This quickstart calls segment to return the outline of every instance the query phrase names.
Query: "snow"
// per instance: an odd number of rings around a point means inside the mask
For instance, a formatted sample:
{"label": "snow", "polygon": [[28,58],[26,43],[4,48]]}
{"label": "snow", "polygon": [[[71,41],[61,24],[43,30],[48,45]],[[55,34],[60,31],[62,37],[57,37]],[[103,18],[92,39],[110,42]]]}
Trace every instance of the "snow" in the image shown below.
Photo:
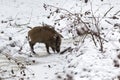
{"label": "snow", "polygon": [[[119,67],[120,61],[118,55],[120,55],[119,47],[120,43],[120,26],[119,26],[115,29],[114,25],[117,24],[115,23],[120,24],[120,20],[118,19],[110,19],[110,16],[111,17],[119,11],[120,4],[120,0],[103,0],[103,3],[101,0],[95,1],[97,0],[90,0],[90,2],[84,4],[84,0],[0,0],[0,50],[1,54],[0,59],[0,80],[1,80],[1,78],[8,80],[18,80],[20,77],[24,77],[25,80],[72,80],[120,80],[118,77],[120,76],[120,71]],[[100,34],[104,39],[108,41],[109,42],[104,41],[104,50],[103,52],[99,51],[99,46],[96,47],[90,37],[91,36],[87,36],[87,40],[86,38],[83,44],[82,42],[83,36],[73,39],[72,37],[72,33],[66,32],[71,28],[67,25],[71,24],[71,22],[65,22],[65,20],[61,21],[61,25],[60,26],[54,25],[55,20],[59,18],[59,14],[56,14],[49,19],[47,18],[50,12],[50,11],[45,10],[43,6],[45,4],[47,4],[55,6],[69,11],[72,13],[79,13],[83,14],[87,11],[91,11],[91,6],[92,10],[95,17],[99,17],[101,21],[99,22],[99,26],[104,28],[105,29],[100,32],[104,33],[104,35]],[[66,52],[63,54],[57,54],[59,53],[51,54],[50,55],[46,52],[45,45],[43,44],[38,44],[38,43],[34,46],[35,50],[37,53],[37,55],[33,55],[33,57],[29,57],[30,53],[31,53],[27,38],[27,33],[30,29],[29,30],[28,26],[33,27],[40,25],[42,25],[42,23],[44,23],[55,26],[55,28],[59,33],[60,31],[57,29],[63,29],[62,35],[63,35],[61,47],[61,51],[68,47],[72,47],[74,49],[71,51]],[[26,77],[24,76],[22,76],[19,72],[19,68],[16,64],[15,60],[25,65],[27,69],[25,69],[26,73]],[[18,77],[14,78],[14,77],[9,78],[9,77],[11,73],[9,71],[8,73],[1,70],[6,70],[10,71],[11,69],[15,70]],[[111,7],[113,7],[104,18],[103,17],[105,14]],[[83,20],[87,21],[91,20],[85,17],[84,16]],[[116,15],[119,19],[120,17],[120,12]],[[8,60],[7,56],[11,56],[9,57],[14,60]],[[119,65],[116,68],[115,63]],[[107,23],[106,20],[110,22],[111,24]],[[91,17],[91,15],[87,15],[87,17]],[[78,43],[78,46],[73,45]],[[52,10],[54,11],[54,7]],[[27,77],[31,77],[29,79]]]}

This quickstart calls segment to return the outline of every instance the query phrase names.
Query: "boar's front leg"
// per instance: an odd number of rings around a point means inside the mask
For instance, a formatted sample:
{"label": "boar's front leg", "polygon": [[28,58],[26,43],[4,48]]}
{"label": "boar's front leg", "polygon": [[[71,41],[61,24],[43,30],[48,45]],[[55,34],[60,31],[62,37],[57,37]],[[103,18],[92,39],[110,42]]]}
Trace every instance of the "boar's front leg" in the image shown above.
{"label": "boar's front leg", "polygon": [[55,53],[55,48],[53,47],[51,47],[54,53]]}
{"label": "boar's front leg", "polygon": [[34,44],[36,43],[32,43],[31,40],[29,43],[31,50],[35,55],[36,53],[34,51]]}
{"label": "boar's front leg", "polygon": [[50,45],[46,44],[45,43],[47,51],[50,55],[51,53],[49,51],[49,46]]}

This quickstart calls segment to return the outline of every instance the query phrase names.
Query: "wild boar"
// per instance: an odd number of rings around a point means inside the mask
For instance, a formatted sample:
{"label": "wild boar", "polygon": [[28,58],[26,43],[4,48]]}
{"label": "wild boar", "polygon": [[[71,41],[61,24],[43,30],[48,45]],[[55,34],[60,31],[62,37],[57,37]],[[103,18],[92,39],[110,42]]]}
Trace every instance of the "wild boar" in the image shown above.
{"label": "wild boar", "polygon": [[47,52],[50,54],[49,48],[50,46],[55,54],[55,50],[56,51],[59,53],[60,52],[61,40],[62,35],[60,34],[52,28],[49,27],[51,26],[46,25],[44,26],[38,26],[31,29],[28,33],[28,37],[29,43],[31,50],[34,54],[36,54],[34,50],[34,47],[35,43],[38,43],[36,42],[40,43],[44,43],[46,47]]}

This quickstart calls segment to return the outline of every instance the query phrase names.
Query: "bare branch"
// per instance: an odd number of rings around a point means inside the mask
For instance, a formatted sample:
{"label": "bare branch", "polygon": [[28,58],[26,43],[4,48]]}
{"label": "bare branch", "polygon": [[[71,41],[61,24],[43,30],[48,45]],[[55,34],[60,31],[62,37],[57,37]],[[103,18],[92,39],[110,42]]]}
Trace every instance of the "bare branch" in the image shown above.
{"label": "bare branch", "polygon": [[114,7],[112,7],[104,14],[103,18],[111,11]]}

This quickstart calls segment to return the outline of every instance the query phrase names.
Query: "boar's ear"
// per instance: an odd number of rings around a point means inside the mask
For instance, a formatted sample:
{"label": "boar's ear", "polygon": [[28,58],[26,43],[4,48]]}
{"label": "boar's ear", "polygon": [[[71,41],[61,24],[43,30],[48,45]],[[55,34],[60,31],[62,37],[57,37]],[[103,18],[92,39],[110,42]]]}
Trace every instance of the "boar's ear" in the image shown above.
{"label": "boar's ear", "polygon": [[58,35],[62,38],[65,38],[60,34]]}

